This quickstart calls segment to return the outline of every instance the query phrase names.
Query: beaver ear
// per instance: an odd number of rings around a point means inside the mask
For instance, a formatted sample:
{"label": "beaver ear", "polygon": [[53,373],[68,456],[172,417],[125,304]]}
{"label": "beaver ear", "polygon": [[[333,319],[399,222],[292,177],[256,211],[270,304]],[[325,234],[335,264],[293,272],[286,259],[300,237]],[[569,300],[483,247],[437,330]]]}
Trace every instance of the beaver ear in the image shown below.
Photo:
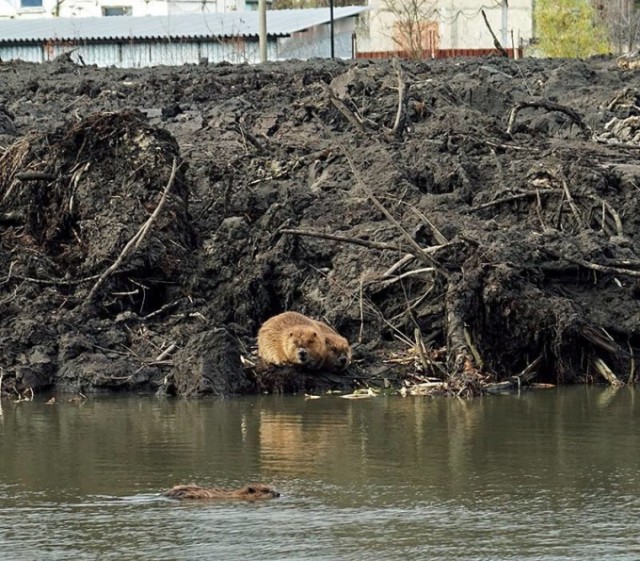
{"label": "beaver ear", "polygon": [[290,331],[289,333],[289,337],[293,337],[293,331]]}

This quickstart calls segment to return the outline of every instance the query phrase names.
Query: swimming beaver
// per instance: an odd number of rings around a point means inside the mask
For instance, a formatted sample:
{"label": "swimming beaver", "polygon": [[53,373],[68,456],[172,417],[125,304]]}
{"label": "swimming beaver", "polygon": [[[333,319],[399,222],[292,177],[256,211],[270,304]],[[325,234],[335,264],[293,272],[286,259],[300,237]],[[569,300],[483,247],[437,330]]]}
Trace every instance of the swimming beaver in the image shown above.
{"label": "swimming beaver", "polygon": [[206,488],[195,485],[177,485],[168,490],[163,492],[162,496],[175,499],[220,499],[258,500],[275,498],[280,496],[280,493],[266,485],[258,483],[254,484],[249,484],[239,489],[231,490],[216,488]]}

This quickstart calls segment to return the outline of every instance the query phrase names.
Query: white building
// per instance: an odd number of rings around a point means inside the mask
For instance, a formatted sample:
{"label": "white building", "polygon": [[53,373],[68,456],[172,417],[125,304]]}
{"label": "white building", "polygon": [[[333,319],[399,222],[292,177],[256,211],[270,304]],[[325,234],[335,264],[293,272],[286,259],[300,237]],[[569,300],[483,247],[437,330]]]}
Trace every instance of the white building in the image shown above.
{"label": "white building", "polygon": [[[159,16],[210,13],[220,13],[237,12],[257,10],[258,0],[0,0],[0,18],[22,18],[71,17],[93,17],[127,15],[134,16]],[[271,4],[271,0],[267,0],[267,5]]]}
{"label": "white building", "polygon": [[[22,19],[0,20],[0,60],[7,61],[17,59],[32,62],[47,62],[66,52],[76,63],[90,65],[128,67],[193,64],[207,62],[255,63],[259,61],[258,12],[241,12],[135,17],[93,17]],[[314,57],[330,57],[332,53],[330,15],[328,7],[327,8],[267,11],[267,42],[268,60],[304,59]],[[334,8],[333,43],[335,58],[354,58],[353,37],[357,18],[368,8],[360,6]]]}
{"label": "white building", "polygon": [[494,41],[482,15],[484,13],[491,28],[502,46],[507,49],[528,44],[533,34],[533,0],[369,0],[370,11],[361,17],[362,26],[358,31],[357,49],[360,56],[380,56],[384,53],[403,51],[424,51],[424,56],[437,56],[441,53],[460,54],[479,54],[483,51],[494,49]]}

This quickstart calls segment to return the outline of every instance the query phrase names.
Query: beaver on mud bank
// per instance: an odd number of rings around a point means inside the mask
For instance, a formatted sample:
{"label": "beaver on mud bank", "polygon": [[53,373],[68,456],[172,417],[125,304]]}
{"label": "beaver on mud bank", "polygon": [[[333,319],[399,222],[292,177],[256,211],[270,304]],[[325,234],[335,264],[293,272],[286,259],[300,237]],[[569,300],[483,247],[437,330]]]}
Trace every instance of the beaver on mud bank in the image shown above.
{"label": "beaver on mud bank", "polygon": [[259,483],[255,483],[246,485],[238,489],[232,490],[217,488],[207,488],[194,485],[177,485],[166,491],[161,494],[164,497],[181,500],[203,499],[222,500],[243,500],[250,501],[270,499],[280,497],[280,493],[267,485]]}
{"label": "beaver on mud bank", "polygon": [[268,319],[261,327],[257,335],[258,356],[265,364],[278,366],[289,365],[298,365],[313,369],[319,369],[326,360],[326,347],[325,340],[316,322],[297,312],[285,312]]}
{"label": "beaver on mud bank", "polygon": [[[0,136],[0,375],[3,395],[22,396],[52,392],[148,391],[189,397],[284,391],[308,392],[374,387],[396,390],[439,381],[449,395],[473,395],[500,381],[567,383],[602,381],[633,383],[640,375],[640,164],[640,71],[618,67],[610,57],[586,60],[502,59],[490,58],[392,62],[316,60],[234,66],[122,69],[14,62],[0,64],[0,102],[12,124]],[[341,338],[327,370],[280,366],[271,378],[258,369],[253,351],[260,323],[287,308],[323,318],[351,343],[358,360],[352,362]],[[166,111],[180,101],[180,114]]]}
{"label": "beaver on mud bank", "polygon": [[351,351],[348,341],[325,323],[311,319],[297,312],[288,311],[269,318],[260,328],[257,339],[258,347],[258,356],[265,364],[278,366],[289,365],[297,365],[318,370],[343,370],[348,367],[351,360]]}

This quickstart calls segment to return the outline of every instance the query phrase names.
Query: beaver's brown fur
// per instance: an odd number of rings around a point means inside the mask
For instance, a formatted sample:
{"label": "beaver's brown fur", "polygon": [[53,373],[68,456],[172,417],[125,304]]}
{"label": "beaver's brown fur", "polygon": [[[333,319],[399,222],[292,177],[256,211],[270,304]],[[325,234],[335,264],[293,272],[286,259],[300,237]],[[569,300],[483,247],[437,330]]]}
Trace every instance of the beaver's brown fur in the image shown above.
{"label": "beaver's brown fur", "polygon": [[350,346],[347,339],[338,334],[333,328],[322,322],[317,322],[324,337],[326,350],[325,359],[322,365],[322,369],[328,369],[337,371],[346,369],[351,362],[352,355]]}
{"label": "beaver's brown fur", "polygon": [[288,311],[272,317],[263,324],[258,333],[258,354],[264,363],[281,366],[286,365],[299,365],[314,369],[321,368],[326,358],[326,349],[325,338],[321,332],[318,322],[296,312]]}
{"label": "beaver's brown fur", "polygon": [[174,499],[221,499],[258,500],[275,498],[280,496],[280,493],[266,485],[258,483],[254,484],[249,484],[239,489],[233,490],[229,490],[217,488],[206,488],[195,485],[177,485],[162,493],[162,496]]}

